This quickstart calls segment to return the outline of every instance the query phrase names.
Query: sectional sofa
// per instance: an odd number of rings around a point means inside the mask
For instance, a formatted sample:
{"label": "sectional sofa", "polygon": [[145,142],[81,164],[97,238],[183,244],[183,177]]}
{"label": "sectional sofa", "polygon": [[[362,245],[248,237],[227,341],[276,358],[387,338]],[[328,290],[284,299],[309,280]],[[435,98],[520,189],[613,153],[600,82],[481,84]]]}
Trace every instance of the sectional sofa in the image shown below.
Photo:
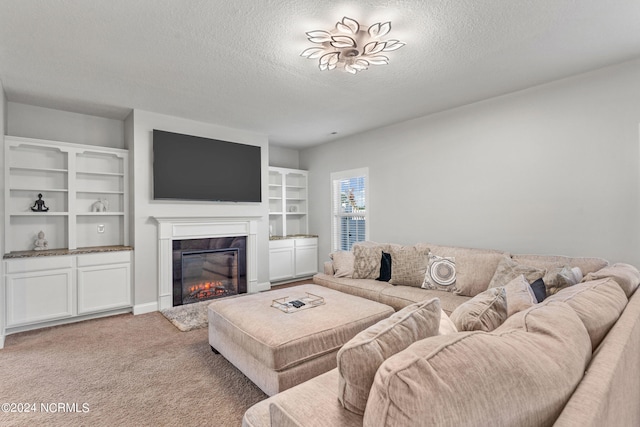
{"label": "sectional sofa", "polygon": [[[610,265],[605,259],[534,255],[513,255],[502,251],[423,244],[408,246],[368,242],[354,246],[353,251],[333,253],[323,272],[314,277],[314,283],[393,306],[397,313],[358,335],[338,352],[337,368],[252,406],[244,415],[243,426],[404,426],[427,425],[460,426],[488,425],[505,426],[640,426],[640,317],[640,273],[635,267],[621,263]],[[440,309],[448,314],[454,330],[444,333],[439,315]]]}

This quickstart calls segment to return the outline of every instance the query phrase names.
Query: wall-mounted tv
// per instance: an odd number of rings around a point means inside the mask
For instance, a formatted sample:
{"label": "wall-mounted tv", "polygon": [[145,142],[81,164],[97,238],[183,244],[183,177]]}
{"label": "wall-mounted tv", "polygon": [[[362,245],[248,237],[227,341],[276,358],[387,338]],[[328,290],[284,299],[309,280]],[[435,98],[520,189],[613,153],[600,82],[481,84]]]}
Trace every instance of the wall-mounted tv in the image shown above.
{"label": "wall-mounted tv", "polygon": [[261,147],[157,130],[153,130],[153,199],[158,200],[191,200],[241,202],[261,202]]}

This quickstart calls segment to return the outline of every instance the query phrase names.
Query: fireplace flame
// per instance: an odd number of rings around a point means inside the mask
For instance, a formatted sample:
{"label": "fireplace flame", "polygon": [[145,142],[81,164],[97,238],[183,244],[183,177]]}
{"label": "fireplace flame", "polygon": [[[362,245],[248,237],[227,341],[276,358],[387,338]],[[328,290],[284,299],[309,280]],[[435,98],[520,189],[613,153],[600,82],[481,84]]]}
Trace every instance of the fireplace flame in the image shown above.
{"label": "fireplace flame", "polygon": [[223,282],[217,281],[213,281],[215,282],[204,282],[193,285],[189,287],[189,292],[194,293],[194,292],[212,290],[216,290],[220,289],[223,293],[224,289],[224,285]]}

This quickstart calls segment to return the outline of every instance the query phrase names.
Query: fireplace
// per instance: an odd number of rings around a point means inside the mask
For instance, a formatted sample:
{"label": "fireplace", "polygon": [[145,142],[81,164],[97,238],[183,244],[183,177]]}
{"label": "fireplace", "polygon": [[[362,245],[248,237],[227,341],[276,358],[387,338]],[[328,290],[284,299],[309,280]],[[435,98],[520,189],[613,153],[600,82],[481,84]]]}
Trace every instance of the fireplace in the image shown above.
{"label": "fireplace", "polygon": [[228,237],[199,239],[173,240],[173,306],[193,303],[247,292],[246,267],[246,236]]}

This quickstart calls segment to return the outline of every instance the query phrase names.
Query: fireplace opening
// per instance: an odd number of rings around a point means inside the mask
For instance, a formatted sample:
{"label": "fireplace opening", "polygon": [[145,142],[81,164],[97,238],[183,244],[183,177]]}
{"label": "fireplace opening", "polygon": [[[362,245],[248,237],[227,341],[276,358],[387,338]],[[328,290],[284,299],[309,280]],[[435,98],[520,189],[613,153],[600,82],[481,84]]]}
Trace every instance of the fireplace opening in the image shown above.
{"label": "fireplace opening", "polygon": [[188,252],[182,252],[182,303],[187,304],[219,297],[235,295],[238,293],[238,278],[239,250],[235,248],[220,249]]}
{"label": "fireplace opening", "polygon": [[174,272],[173,301],[174,306],[193,303],[223,297],[246,293],[246,237],[236,237],[234,238],[219,238],[173,241],[173,268]]}

